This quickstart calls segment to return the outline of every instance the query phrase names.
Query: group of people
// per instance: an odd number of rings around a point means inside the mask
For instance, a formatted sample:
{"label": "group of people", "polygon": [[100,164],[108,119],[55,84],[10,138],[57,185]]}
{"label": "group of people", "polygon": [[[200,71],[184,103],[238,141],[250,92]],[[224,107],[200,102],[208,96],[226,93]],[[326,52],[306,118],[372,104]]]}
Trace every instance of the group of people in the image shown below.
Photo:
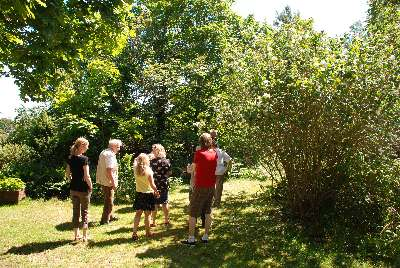
{"label": "group of people", "polygon": [[[201,216],[204,221],[204,234],[200,240],[204,243],[208,242],[208,236],[211,224],[211,206],[214,199],[214,206],[220,206],[224,176],[231,166],[232,161],[228,154],[218,147],[216,130],[212,130],[208,133],[203,133],[199,139],[199,145],[194,152],[193,163],[187,168],[191,175],[190,192],[189,217],[188,221],[189,227],[189,238],[181,242],[184,244],[193,245],[197,242],[194,237],[194,232],[197,218]],[[151,227],[156,226],[157,208],[162,208],[164,216],[164,225],[170,225],[169,217],[168,196],[169,183],[168,178],[171,173],[171,163],[166,157],[166,152],[162,144],[153,144],[151,154],[140,153],[135,159],[133,165],[136,188],[134,204],[135,213],[133,227],[132,240],[138,240],[137,232],[141,217],[144,212],[145,233],[147,237],[152,237]],[[89,149],[89,141],[83,137],[77,139],[71,147],[69,156],[67,160],[66,177],[70,179],[70,192],[73,205],[73,214],[72,223],[74,231],[74,241],[88,241],[88,209],[93,185],[89,172],[89,158],[83,154]],[[119,139],[110,139],[108,148],[100,152],[96,173],[96,183],[100,184],[104,197],[104,205],[100,224],[103,225],[119,219],[113,213],[113,203],[115,190],[118,186],[118,164],[116,156],[120,150],[122,143]],[[82,221],[82,237],[80,233],[80,217]]]}

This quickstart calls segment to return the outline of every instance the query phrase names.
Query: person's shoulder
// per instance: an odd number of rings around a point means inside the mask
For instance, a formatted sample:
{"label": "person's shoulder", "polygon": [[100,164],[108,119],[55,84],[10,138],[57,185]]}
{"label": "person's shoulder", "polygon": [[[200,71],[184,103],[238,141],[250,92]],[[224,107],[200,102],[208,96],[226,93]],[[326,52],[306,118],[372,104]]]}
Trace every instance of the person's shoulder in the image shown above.
{"label": "person's shoulder", "polygon": [[102,154],[107,157],[113,157],[116,155],[110,150],[107,149],[103,151]]}
{"label": "person's shoulder", "polygon": [[89,161],[89,158],[87,156],[83,155],[82,154],[79,158],[84,161]]}
{"label": "person's shoulder", "polygon": [[146,167],[145,173],[148,175],[153,175],[153,171],[150,167]]}

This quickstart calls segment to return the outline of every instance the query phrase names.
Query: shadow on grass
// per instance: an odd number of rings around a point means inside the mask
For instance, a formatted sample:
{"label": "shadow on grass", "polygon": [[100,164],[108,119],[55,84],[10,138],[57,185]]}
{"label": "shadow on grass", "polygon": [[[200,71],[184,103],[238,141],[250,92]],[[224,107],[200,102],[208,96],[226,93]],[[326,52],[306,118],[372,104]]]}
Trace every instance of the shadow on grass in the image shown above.
{"label": "shadow on grass", "polygon": [[30,254],[43,252],[47,250],[52,250],[54,249],[71,243],[71,240],[60,240],[58,241],[42,242],[26,244],[18,247],[13,247],[8,250],[5,254],[30,255],[28,254]]}
{"label": "shadow on grass", "polygon": [[120,228],[115,230],[109,231],[106,233],[111,235],[115,234],[126,233],[132,232],[132,227],[128,228],[129,227],[122,227]]}
{"label": "shadow on grass", "polygon": [[[73,230],[72,223],[73,222],[65,222],[60,224],[59,224],[55,226],[56,230],[61,231],[71,231]],[[96,222],[95,222],[89,222],[88,226],[90,227],[88,228],[92,228],[98,225],[97,224]]]}
{"label": "shadow on grass", "polygon": [[[225,201],[219,217],[215,218],[210,235],[210,240],[208,244],[198,243],[194,248],[183,245],[178,241],[160,248],[150,248],[145,252],[138,254],[137,257],[150,260],[162,257],[168,259],[172,267],[179,267],[198,266],[200,262],[204,267],[216,267],[220,266],[233,267],[242,267],[253,266],[258,267],[273,266],[296,267],[320,267],[323,259],[321,252],[320,245],[309,242],[303,238],[300,227],[283,222],[279,211],[275,208],[269,206],[257,205],[260,201],[258,195],[249,196],[242,192],[235,195],[228,196]],[[181,239],[186,238],[187,228],[179,233]],[[347,263],[347,259],[342,259]]]}
{"label": "shadow on grass", "polygon": [[132,243],[132,240],[129,235],[125,238],[126,237],[122,238],[109,239],[101,241],[90,241],[88,245],[90,247],[105,247],[122,244],[131,243]]}
{"label": "shadow on grass", "polygon": [[129,206],[120,208],[115,211],[117,213],[121,214],[134,213],[135,211],[132,205]]}
{"label": "shadow on grass", "polygon": [[[132,232],[132,228],[123,227],[113,231],[107,233],[109,234],[126,233],[126,237],[121,237],[113,239],[108,239],[100,241],[90,241],[88,245],[91,247],[108,247],[121,244],[125,244],[130,243],[135,244],[141,246],[145,243],[150,243],[154,240],[162,241],[166,237],[175,237],[177,238],[181,236],[184,231],[186,231],[186,228],[177,226],[179,227],[173,228],[168,228],[153,230],[154,235],[150,238],[143,236],[139,236],[139,238],[136,242],[131,239]],[[140,233],[144,228],[144,226],[140,226],[139,229]]]}

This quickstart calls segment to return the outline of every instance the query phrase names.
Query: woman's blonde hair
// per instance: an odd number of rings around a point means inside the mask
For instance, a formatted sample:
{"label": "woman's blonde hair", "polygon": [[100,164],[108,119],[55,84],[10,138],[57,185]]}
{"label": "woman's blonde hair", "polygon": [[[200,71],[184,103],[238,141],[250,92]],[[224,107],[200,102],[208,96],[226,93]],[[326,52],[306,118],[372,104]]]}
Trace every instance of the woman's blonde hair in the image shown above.
{"label": "woman's blonde hair", "polygon": [[136,165],[134,165],[134,172],[135,176],[137,175],[141,176],[146,175],[147,171],[148,167],[149,169],[150,163],[149,157],[147,154],[141,153],[136,159]]}
{"label": "woman's blonde hair", "polygon": [[166,157],[166,152],[164,147],[160,144],[153,144],[152,146],[152,150],[154,154],[154,156],[155,158],[160,157]]}
{"label": "woman's blonde hair", "polygon": [[78,153],[79,148],[83,145],[89,145],[89,141],[86,139],[82,137],[80,137],[76,139],[74,143],[70,148],[70,153],[71,157],[73,155],[77,155]]}

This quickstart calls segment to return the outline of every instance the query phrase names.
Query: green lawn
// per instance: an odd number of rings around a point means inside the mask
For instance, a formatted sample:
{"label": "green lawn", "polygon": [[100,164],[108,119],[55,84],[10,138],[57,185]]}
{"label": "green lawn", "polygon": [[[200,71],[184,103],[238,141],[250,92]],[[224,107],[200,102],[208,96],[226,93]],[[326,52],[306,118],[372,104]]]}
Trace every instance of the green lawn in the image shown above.
{"label": "green lawn", "polygon": [[[198,244],[194,248],[178,243],[187,236],[186,211],[188,203],[187,186],[179,186],[172,192],[170,197],[172,226],[168,228],[160,225],[153,229],[157,236],[150,239],[144,237],[143,218],[141,224],[138,241],[131,241],[131,229],[134,212],[130,205],[120,205],[115,208],[120,220],[106,226],[99,226],[102,207],[98,205],[90,205],[90,241],[86,243],[71,244],[73,234],[70,222],[72,213],[71,202],[58,200],[42,201],[23,200],[18,206],[0,206],[0,267],[34,267],[53,266],[62,267],[113,266],[133,267],[137,266],[156,267],[170,266],[175,267],[249,267],[371,267],[379,265],[356,259],[344,253],[331,252],[322,245],[315,245],[306,241],[296,230],[282,223],[279,212],[272,207],[260,205],[258,193],[263,182],[238,180],[226,182],[222,208],[215,210],[211,236],[209,244]],[[157,219],[162,223],[162,216],[160,212]],[[198,232],[202,234],[202,228]]]}

